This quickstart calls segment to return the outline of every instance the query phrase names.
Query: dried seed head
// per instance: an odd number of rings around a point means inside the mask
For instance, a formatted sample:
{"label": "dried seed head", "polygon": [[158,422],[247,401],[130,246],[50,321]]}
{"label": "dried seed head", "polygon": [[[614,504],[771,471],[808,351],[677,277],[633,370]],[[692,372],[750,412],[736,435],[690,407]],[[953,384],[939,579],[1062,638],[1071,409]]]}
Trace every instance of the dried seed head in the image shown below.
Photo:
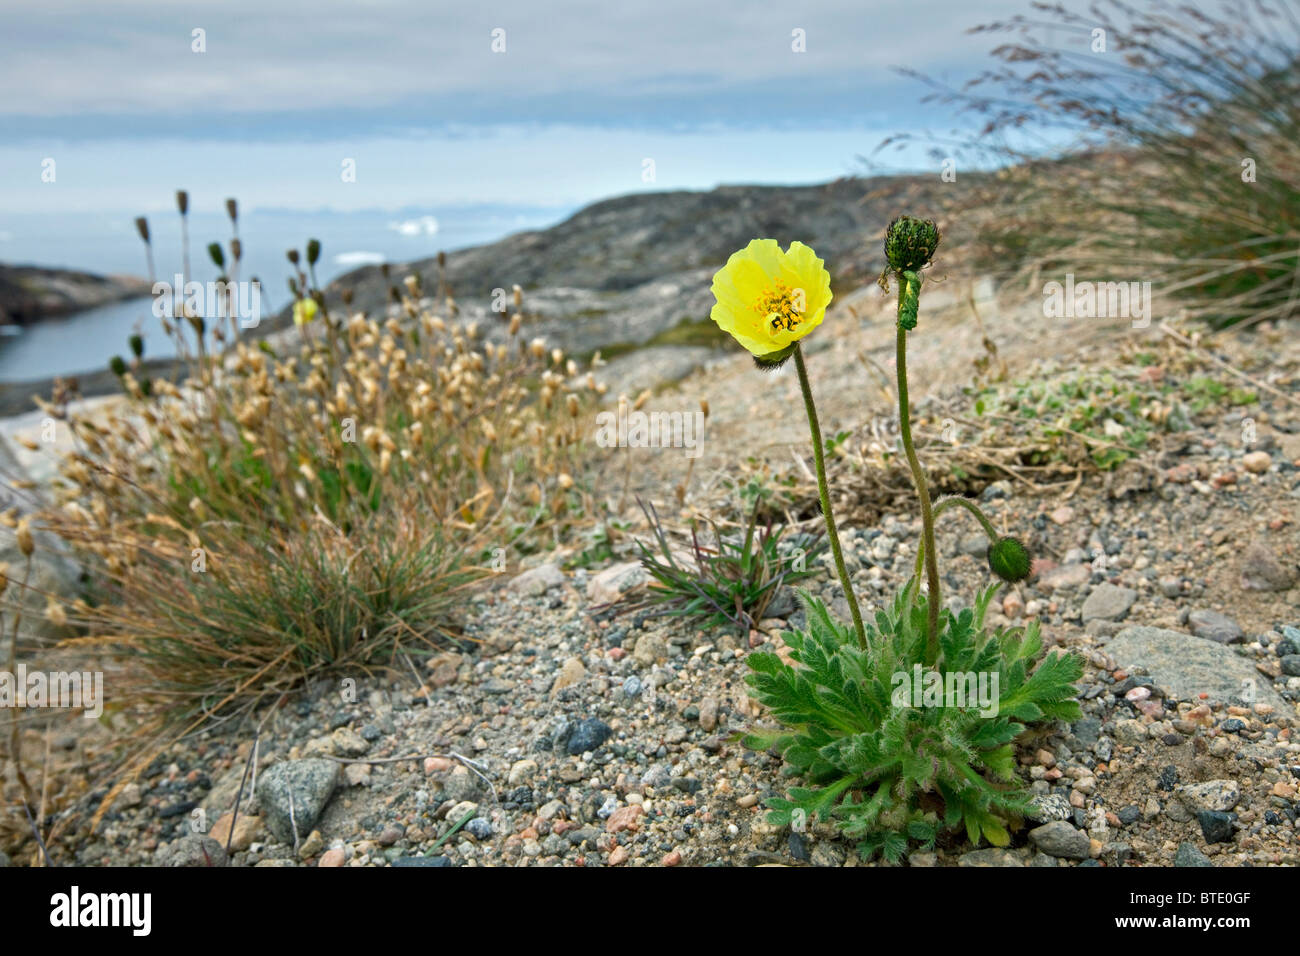
{"label": "dried seed head", "polygon": [[48,599],[45,611],[45,618],[56,627],[64,627],[67,623],[67,617],[62,605],[51,595]]}
{"label": "dried seed head", "polygon": [[15,534],[18,546],[24,557],[30,557],[34,551],[34,541],[30,527],[30,520],[26,517],[18,521]]}

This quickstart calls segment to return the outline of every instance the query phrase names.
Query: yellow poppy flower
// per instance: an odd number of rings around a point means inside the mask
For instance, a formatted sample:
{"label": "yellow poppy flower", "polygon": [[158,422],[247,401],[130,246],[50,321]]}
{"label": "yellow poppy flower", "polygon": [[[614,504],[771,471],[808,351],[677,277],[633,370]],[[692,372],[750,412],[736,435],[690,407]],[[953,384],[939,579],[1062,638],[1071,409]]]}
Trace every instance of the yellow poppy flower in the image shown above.
{"label": "yellow poppy flower", "polygon": [[819,325],[832,298],[829,273],[811,248],[796,241],[784,252],[774,239],[758,239],[732,255],[725,266],[713,278],[712,289],[716,302],[711,311],[711,319],[761,361],[778,362],[788,356],[796,342]]}
{"label": "yellow poppy flower", "polygon": [[295,302],[293,309],[293,320],[295,325],[301,326],[314,320],[317,316],[319,308],[314,299],[308,298],[304,298]]}

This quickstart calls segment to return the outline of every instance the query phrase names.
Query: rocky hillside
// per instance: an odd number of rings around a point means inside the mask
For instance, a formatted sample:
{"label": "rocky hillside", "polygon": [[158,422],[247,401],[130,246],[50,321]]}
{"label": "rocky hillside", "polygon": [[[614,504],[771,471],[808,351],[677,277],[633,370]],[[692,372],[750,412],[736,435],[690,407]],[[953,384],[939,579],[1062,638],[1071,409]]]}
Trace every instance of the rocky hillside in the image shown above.
{"label": "rocky hillside", "polygon": [[90,273],[26,266],[9,266],[0,264],[0,324],[27,324],[47,317],[72,313],[110,303],[149,294],[150,286],[146,280],[128,276],[104,276]]}
{"label": "rocky hillside", "polygon": [[[595,203],[550,229],[518,233],[494,243],[447,254],[446,278],[463,318],[491,322],[499,318],[491,312],[493,290],[520,285],[525,291],[524,313],[532,322],[529,334],[545,336],[550,343],[575,351],[650,343],[684,320],[706,319],[711,306],[710,279],[730,254],[757,236],[808,243],[840,272],[834,277],[841,288],[856,285],[882,268],[878,237],[906,195],[909,209],[925,213],[925,184],[913,178],[843,179],[811,186],[725,186],[706,192],[638,193]],[[336,280],[328,290],[335,302],[344,287],[353,290],[353,308],[383,309],[388,301],[387,284],[379,267],[363,267]],[[437,287],[438,263],[430,258],[391,269],[393,284],[415,272],[431,295]]]}

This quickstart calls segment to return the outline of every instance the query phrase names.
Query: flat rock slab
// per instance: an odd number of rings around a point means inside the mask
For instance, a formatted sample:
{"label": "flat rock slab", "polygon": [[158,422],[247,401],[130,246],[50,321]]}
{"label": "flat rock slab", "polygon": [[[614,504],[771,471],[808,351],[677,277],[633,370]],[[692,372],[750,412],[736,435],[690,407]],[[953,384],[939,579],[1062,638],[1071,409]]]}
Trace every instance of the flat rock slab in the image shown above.
{"label": "flat rock slab", "polygon": [[1245,700],[1253,689],[1254,703],[1268,703],[1280,711],[1289,713],[1290,709],[1277,694],[1268,678],[1258,672],[1250,660],[1239,655],[1228,647],[1182,632],[1146,626],[1127,627],[1105,644],[1105,650],[1121,668],[1143,666],[1154,682],[1179,700],[1196,701],[1201,693],[1220,701]]}

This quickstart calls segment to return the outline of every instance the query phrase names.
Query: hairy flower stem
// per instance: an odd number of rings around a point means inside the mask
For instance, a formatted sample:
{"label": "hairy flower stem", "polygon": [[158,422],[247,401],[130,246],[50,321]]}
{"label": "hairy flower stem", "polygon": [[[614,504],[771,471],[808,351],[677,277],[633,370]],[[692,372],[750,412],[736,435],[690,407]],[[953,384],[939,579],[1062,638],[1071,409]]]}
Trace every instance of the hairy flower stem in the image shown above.
{"label": "hairy flower stem", "polygon": [[[935,544],[932,505],[925,476],[915,451],[911,432],[906,363],[906,329],[900,324],[897,329],[896,352],[900,433],[920,502],[923,527],[923,544],[929,592],[927,601],[928,623],[928,657],[932,662],[938,658],[938,624],[941,594]],[[900,290],[899,305],[901,314],[906,290]]]}
{"label": "hairy flower stem", "polygon": [[840,541],[832,509],[826,477],[822,437],[801,347],[796,343],[794,355],[812,440],[820,501],[832,554],[851,614],[859,647],[865,651],[867,645],[865,631],[860,611],[843,558]]}
{"label": "hairy flower stem", "polygon": [[963,507],[976,517],[990,541],[995,542],[999,539],[999,535],[983,511],[973,502],[966,498],[959,496],[950,496],[941,499],[934,505],[933,516],[936,521],[940,515],[951,506],[956,505]]}
{"label": "hairy flower stem", "polygon": [[[951,506],[958,505],[969,511],[977,518],[991,543],[995,542],[1000,538],[989,520],[975,503],[965,498],[958,496],[951,496],[940,499],[934,506],[931,516],[936,522],[941,514]],[[918,548],[914,572],[914,578],[919,578],[922,570],[922,563],[927,550],[923,546]]]}

